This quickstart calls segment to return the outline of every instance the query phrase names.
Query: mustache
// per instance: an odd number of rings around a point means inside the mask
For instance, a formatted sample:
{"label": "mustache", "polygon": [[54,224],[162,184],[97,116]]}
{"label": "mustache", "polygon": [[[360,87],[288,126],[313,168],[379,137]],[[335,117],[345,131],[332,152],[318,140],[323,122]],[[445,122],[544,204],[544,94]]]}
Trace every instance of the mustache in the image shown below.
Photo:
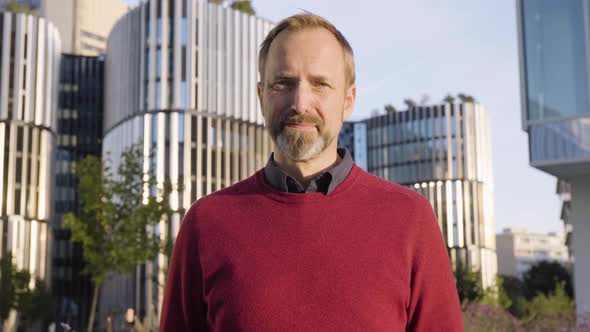
{"label": "mustache", "polygon": [[282,130],[286,125],[291,124],[301,124],[303,123],[312,124],[318,127],[322,126],[322,122],[321,119],[315,116],[304,114],[299,114],[287,113],[279,119],[279,123]]}

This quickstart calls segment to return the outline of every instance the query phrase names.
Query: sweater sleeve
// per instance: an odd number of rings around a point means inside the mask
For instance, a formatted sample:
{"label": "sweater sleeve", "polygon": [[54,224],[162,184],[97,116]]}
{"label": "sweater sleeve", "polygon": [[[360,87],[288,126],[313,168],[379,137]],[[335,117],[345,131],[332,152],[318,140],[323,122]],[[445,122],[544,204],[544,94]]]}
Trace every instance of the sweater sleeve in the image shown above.
{"label": "sweater sleeve", "polygon": [[450,264],[447,248],[443,238],[434,213],[428,201],[420,197],[417,204],[416,218],[414,222],[418,222],[412,266],[411,283],[411,295],[408,310],[408,322],[407,331],[463,331],[463,321],[456,287]]}
{"label": "sweater sleeve", "polygon": [[202,331],[207,331],[205,303],[203,299],[202,282],[202,273],[198,249],[198,235],[196,230],[195,208],[189,210],[182,222],[178,235],[175,242],[172,257],[170,262],[160,320],[159,331],[163,332]]}

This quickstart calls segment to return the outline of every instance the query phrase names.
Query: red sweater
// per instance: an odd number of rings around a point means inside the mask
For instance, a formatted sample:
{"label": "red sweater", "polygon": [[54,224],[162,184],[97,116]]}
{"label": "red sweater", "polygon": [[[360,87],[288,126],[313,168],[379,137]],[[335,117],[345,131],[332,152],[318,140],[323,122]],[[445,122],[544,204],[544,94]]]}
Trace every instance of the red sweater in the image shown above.
{"label": "red sweater", "polygon": [[445,244],[429,202],[416,192],[373,176],[354,166],[347,179],[330,194],[312,193],[303,194],[279,192],[266,183],[262,171],[237,184],[204,197],[196,202],[187,213],[179,231],[170,265],[160,324],[160,331],[392,331],[462,331],[462,318],[456,289]]}

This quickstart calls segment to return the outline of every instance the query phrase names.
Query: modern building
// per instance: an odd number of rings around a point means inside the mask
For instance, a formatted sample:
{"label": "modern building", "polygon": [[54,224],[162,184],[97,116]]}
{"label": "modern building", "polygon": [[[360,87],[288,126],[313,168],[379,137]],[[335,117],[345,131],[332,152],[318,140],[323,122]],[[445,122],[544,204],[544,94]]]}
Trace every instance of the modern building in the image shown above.
{"label": "modern building", "polygon": [[565,234],[561,233],[552,233],[544,234],[528,233],[526,229],[505,228],[503,232],[496,235],[496,244],[498,260],[498,274],[522,278],[523,273],[529,270],[531,266],[541,261],[555,261],[560,263],[567,267],[569,264],[568,250],[565,244]]}
{"label": "modern building", "polygon": [[571,187],[571,194],[567,221],[572,227],[571,247],[575,255],[574,274],[574,292],[578,314],[590,313],[590,244],[587,240],[590,236],[590,55],[590,3],[586,0],[559,1],[543,0],[516,0],[517,10],[520,61],[522,128],[528,133],[530,165],[569,183]]}
{"label": "modern building", "polygon": [[0,9],[1,9],[7,4],[13,2],[20,6],[25,7],[27,7],[32,10],[36,10],[40,9],[42,0],[18,0],[14,1],[8,0],[0,0]]}
{"label": "modern building", "polygon": [[349,150],[353,159],[357,165],[366,171],[368,166],[367,161],[367,124],[364,122],[345,122],[341,129],[338,140],[338,146]]}
{"label": "modern building", "polygon": [[57,94],[60,57],[60,40],[56,28],[44,19],[28,15],[0,12],[0,258],[10,252],[18,269],[26,269],[34,276],[49,281],[47,277],[50,273],[47,258],[50,235],[48,224],[52,221],[53,154],[55,149]]}
{"label": "modern building", "polygon": [[93,56],[104,54],[106,50],[107,38],[115,22],[125,14],[129,9],[123,0],[43,0],[41,7],[41,15],[56,26],[60,33],[62,41],[62,50],[64,53],[80,55]]}
{"label": "modern building", "polygon": [[53,234],[52,271],[53,286],[52,291],[56,301],[55,313],[58,320],[66,323],[76,330],[81,330],[86,326],[93,290],[90,278],[82,273],[85,266],[81,245],[70,241],[70,231],[61,227],[63,216],[69,212],[79,212],[80,208],[77,190],[77,184],[73,172],[73,165],[89,155],[100,156],[101,150],[103,107],[103,84],[104,58],[62,54],[58,102],[58,123],[55,176],[55,217],[52,229]]}
{"label": "modern building", "polygon": [[[272,26],[270,22],[201,0],[166,1],[154,0],[139,5],[117,22],[108,38],[105,68],[105,109],[103,153],[109,153],[114,163],[124,148],[139,143],[144,149],[143,170],[155,172],[159,186],[163,185],[164,178],[169,177],[173,184],[182,181],[183,191],[174,186],[171,201],[172,208],[177,211],[168,222],[161,222],[154,231],[164,240],[170,233],[175,238],[183,214],[196,199],[247,177],[265,165],[273,144],[263,128],[263,119],[256,96],[258,47]],[[157,321],[162,300],[167,258],[162,255],[152,262],[137,269],[137,274],[116,277],[103,287],[99,311],[99,321],[111,312],[117,326],[126,309],[130,307],[149,322]]]}
{"label": "modern building", "polygon": [[[447,103],[439,105],[415,107],[406,111],[390,112],[361,121],[366,125],[367,159],[368,171],[387,180],[401,184],[422,193],[430,202],[438,218],[441,230],[447,244],[452,265],[456,269],[466,267],[481,272],[482,284],[485,288],[494,285],[497,266],[495,247],[493,201],[493,183],[489,123],[488,116],[483,107],[476,103]],[[351,147],[349,138],[341,135],[341,146]]]}

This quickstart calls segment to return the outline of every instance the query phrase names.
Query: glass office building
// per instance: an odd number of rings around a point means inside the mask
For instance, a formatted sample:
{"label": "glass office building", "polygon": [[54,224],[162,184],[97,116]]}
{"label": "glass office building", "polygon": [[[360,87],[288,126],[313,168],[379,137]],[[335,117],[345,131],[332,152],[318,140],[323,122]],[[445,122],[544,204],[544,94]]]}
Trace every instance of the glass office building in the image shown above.
{"label": "glass office building", "polygon": [[29,15],[0,12],[0,258],[10,252],[18,269],[26,269],[35,277],[47,280],[50,266],[47,261],[47,251],[51,237],[48,227],[52,220],[53,210],[51,204],[52,200],[53,170],[52,163],[57,129],[56,116],[60,53],[60,41],[58,33],[54,26],[43,19]]}
{"label": "glass office building", "polygon": [[[366,124],[366,138],[368,171],[387,180],[409,187],[423,194],[430,202],[437,216],[441,230],[447,244],[451,261],[454,268],[467,267],[481,271],[482,285],[486,287],[494,285],[497,268],[493,206],[493,185],[489,123],[488,115],[480,104],[466,103],[459,103],[417,107],[406,111],[394,112],[370,118],[361,122]],[[344,138],[341,144],[348,142]]]}
{"label": "glass office building", "polygon": [[367,163],[367,123],[360,121],[358,122],[344,122],[338,137],[338,146],[341,148],[345,148],[350,152],[353,159],[358,166],[366,171],[368,166]]}
{"label": "glass office building", "polygon": [[82,273],[85,266],[81,244],[70,242],[70,231],[61,227],[63,216],[69,212],[78,212],[80,208],[75,177],[73,171],[74,165],[88,155],[100,156],[101,148],[103,108],[103,84],[104,60],[99,57],[90,57],[67,54],[62,54],[58,101],[57,147],[55,157],[55,222],[52,228],[54,237],[52,255],[52,275],[53,283],[52,292],[56,302],[54,313],[60,322],[68,323],[72,328],[80,330],[86,326],[93,290],[90,278]]}
{"label": "glass office building", "polygon": [[590,238],[590,40],[590,2],[586,0],[556,1],[545,0],[517,0],[517,10],[520,64],[522,125],[529,138],[529,158],[531,166],[550,174],[569,184],[567,199],[567,223],[572,227],[571,250],[575,256],[574,279],[574,290],[578,313],[590,312],[590,287],[586,284],[590,277],[590,246],[585,239]]}
{"label": "glass office building", "polygon": [[541,1],[520,1],[521,55],[523,127],[529,134],[530,148],[530,161],[533,166],[559,177],[569,176],[573,173],[586,173],[590,166],[590,143],[589,64],[588,39],[590,35],[588,27],[588,18],[590,14],[587,1],[579,0],[565,2]]}
{"label": "glass office building", "polygon": [[[256,96],[258,47],[273,25],[267,21],[201,0],[185,0],[179,1],[153,0],[140,5],[117,22],[108,38],[105,68],[105,109],[103,153],[109,153],[115,164],[122,150],[138,142],[144,150],[143,170],[155,172],[159,186],[163,185],[164,178],[169,176],[173,183],[182,181],[183,191],[174,186],[170,202],[173,209],[177,211],[168,222],[161,222],[154,231],[163,239],[169,234],[176,235],[183,215],[193,202],[204,195],[228,186],[251,175],[265,164],[272,148],[271,140],[263,127],[263,119]],[[111,310],[119,318],[128,307],[133,307],[140,316],[152,320],[157,316],[163,297],[167,259],[163,255],[138,269],[135,275],[117,277],[103,289],[99,317],[105,317]]]}

